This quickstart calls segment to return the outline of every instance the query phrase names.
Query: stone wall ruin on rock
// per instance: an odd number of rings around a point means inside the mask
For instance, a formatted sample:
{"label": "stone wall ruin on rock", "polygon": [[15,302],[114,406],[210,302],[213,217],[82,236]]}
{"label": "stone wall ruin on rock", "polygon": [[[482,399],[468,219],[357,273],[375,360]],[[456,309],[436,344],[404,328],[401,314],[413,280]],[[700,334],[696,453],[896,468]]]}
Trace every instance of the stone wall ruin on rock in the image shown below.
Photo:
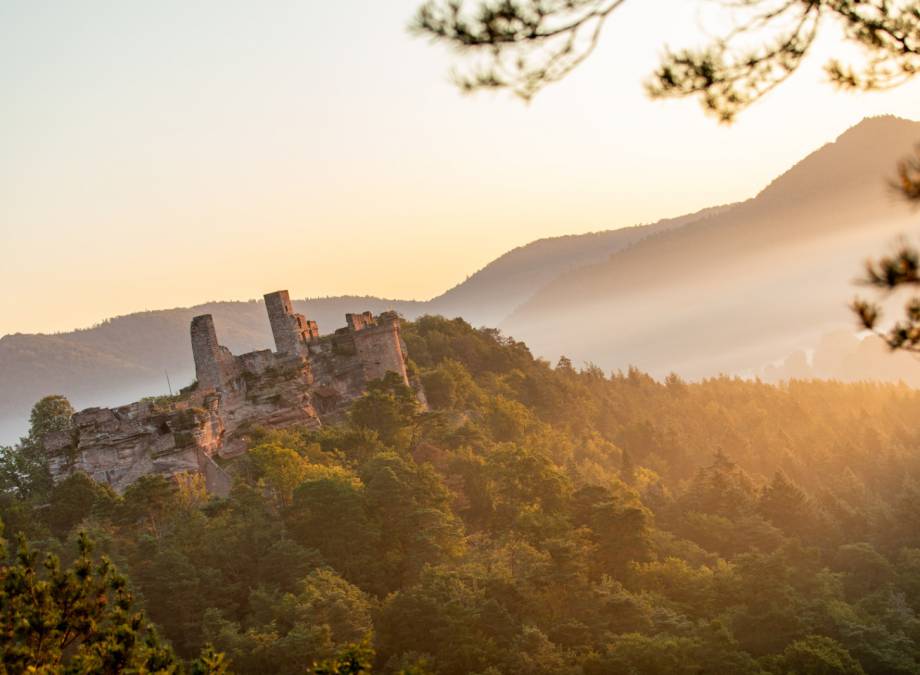
{"label": "stone wall ruin on rock", "polygon": [[202,473],[209,491],[224,495],[229,490],[230,480],[219,464],[248,450],[246,430],[255,425],[272,428],[300,425],[316,427],[342,420],[351,402],[365,393],[368,383],[394,371],[409,385],[405,346],[399,335],[399,316],[389,311],[375,317],[369,312],[346,315],[347,326],[322,337],[315,323],[294,312],[287,290],[265,295],[265,302],[276,348],[234,355],[219,342],[212,315],[197,316],[191,321],[190,332],[197,382],[174,401],[145,400],[116,408],[91,408],[74,414],[70,431],[50,433],[43,439],[53,477],[57,481],[79,470],[120,491],[145,474]]}

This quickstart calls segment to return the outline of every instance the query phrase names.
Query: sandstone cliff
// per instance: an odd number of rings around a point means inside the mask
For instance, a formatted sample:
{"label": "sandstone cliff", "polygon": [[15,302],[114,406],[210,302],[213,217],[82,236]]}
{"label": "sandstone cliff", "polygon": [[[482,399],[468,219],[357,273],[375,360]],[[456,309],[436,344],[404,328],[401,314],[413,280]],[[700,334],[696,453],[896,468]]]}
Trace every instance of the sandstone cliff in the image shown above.
{"label": "sandstone cliff", "polygon": [[196,316],[191,323],[191,341],[198,382],[175,397],[141,401],[115,408],[91,408],[74,414],[70,430],[49,434],[43,439],[53,477],[59,480],[79,470],[120,491],[143,475],[154,473],[169,475],[186,472],[201,473],[209,490],[219,494],[229,490],[230,479],[214,459],[230,459],[248,450],[247,431],[254,426],[281,427],[295,425],[316,426],[341,420],[352,402],[364,393],[368,383],[393,371],[408,385],[405,346],[399,335],[399,317],[393,312],[346,314],[347,326],[322,337],[315,323],[294,312],[286,290],[264,296],[277,350],[260,350],[236,356],[219,344],[211,315]]}

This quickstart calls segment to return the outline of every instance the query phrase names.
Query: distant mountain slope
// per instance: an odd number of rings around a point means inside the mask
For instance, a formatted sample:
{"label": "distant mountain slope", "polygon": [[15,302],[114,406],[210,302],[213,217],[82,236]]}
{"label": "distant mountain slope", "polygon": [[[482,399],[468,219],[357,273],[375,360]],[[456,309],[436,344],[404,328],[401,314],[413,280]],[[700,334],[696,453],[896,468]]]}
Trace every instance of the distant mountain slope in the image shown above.
{"label": "distant mountain slope", "polygon": [[652,224],[578,235],[572,235],[542,239],[514,249],[498,258],[460,284],[428,302],[426,311],[447,316],[461,315],[479,325],[497,325],[542,287],[563,273],[605,260],[610,254],[628,247],[646,237],[675,229],[730,209],[734,205],[710,207],[694,214],[662,220]]}
{"label": "distant mountain slope", "polygon": [[920,138],[920,123],[889,117],[867,119],[803,160],[746,203],[680,229],[650,237],[600,263],[563,274],[543,288],[501,325],[505,331],[527,342],[537,353],[552,358],[562,353],[612,369],[634,363],[659,374],[674,370],[690,376],[757,370],[766,362],[786,355],[805,338],[853,324],[845,306],[857,290],[852,283],[865,257],[882,252],[895,234],[909,231],[920,219],[897,199],[884,180],[892,175],[896,163]]}
{"label": "distant mountain slope", "polygon": [[[91,328],[53,335],[10,335],[0,338],[0,442],[9,442],[23,430],[31,403],[49,393],[64,393],[79,407],[94,405],[114,405],[144,396],[167,393],[167,371],[175,389],[188,383],[195,377],[187,332],[192,317],[205,313],[213,313],[220,341],[236,353],[273,346],[262,301],[209,303],[193,307],[143,312],[108,319]],[[560,272],[599,260],[651,234],[675,228],[729,207],[717,207],[693,215],[620,230],[539,240],[506,254],[443,295],[429,302],[389,300],[373,297],[345,296],[294,301],[296,310],[317,321],[322,332],[329,332],[343,325],[345,312],[395,310],[412,319],[427,312],[464,317],[478,325],[492,325],[504,318],[531,295]]]}

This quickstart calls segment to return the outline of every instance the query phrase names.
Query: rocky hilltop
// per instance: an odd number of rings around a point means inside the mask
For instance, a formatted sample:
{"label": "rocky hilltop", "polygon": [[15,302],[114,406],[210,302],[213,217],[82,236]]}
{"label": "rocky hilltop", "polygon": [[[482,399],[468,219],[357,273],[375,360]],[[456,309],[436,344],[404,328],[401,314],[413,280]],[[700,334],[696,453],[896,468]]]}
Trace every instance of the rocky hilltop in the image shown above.
{"label": "rocky hilltop", "polygon": [[[264,296],[275,348],[235,355],[218,341],[212,315],[199,315],[191,321],[190,335],[197,382],[174,397],[147,399],[116,408],[90,408],[74,414],[70,429],[49,434],[43,439],[52,474],[57,481],[79,470],[121,492],[142,475],[154,473],[169,475],[188,472],[203,474],[208,489],[219,494],[229,490],[230,479],[214,459],[230,459],[248,449],[246,431],[254,426],[282,427],[293,425],[318,426],[341,419],[351,402],[365,393],[368,383],[393,373],[410,385],[406,367],[406,349],[399,332],[399,317],[395,312],[346,314],[347,326],[322,337],[316,323],[294,312],[287,290]],[[418,383],[411,383],[420,398],[424,396]]]}

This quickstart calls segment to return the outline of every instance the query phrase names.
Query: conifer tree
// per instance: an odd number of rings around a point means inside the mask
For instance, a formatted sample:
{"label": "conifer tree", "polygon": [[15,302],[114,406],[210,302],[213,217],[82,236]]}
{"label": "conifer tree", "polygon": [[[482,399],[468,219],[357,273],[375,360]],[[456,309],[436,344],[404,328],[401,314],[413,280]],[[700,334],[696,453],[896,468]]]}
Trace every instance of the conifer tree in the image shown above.
{"label": "conifer tree", "polygon": [[69,568],[63,568],[57,556],[48,555],[40,567],[37,555],[21,537],[12,560],[8,560],[5,542],[0,542],[0,556],[5,561],[0,571],[0,651],[4,672],[30,672],[109,673],[135,672],[174,673],[180,665],[169,648],[161,642],[154,630],[146,624],[143,614],[134,609],[133,598],[126,581],[106,558],[97,561],[92,558],[92,545],[84,533],[78,539],[78,556]]}

